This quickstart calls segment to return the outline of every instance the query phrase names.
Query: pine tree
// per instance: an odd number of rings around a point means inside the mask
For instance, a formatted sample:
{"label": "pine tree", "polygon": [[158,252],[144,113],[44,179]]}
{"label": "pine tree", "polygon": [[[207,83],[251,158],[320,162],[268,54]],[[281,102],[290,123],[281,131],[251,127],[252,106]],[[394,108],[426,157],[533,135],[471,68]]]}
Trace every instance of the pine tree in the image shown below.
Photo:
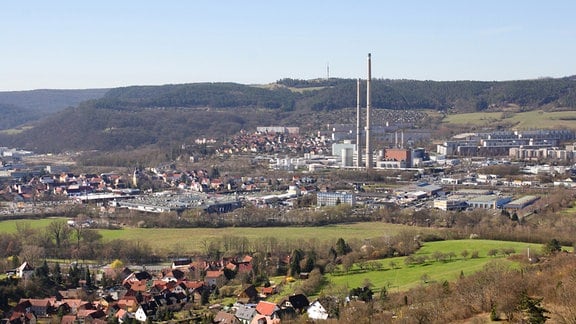
{"label": "pine tree", "polygon": [[63,280],[62,275],[61,268],[59,264],[60,263],[55,263],[55,264],[52,271],[52,280],[55,285],[59,286],[63,283],[62,280]]}

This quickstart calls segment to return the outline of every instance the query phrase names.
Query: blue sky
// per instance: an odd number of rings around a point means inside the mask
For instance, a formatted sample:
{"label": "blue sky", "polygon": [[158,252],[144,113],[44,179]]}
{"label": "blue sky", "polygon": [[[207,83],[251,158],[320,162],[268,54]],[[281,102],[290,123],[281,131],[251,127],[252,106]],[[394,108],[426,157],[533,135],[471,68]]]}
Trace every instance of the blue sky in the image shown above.
{"label": "blue sky", "polygon": [[98,88],[134,85],[151,85],[202,82],[235,82],[247,84],[271,83],[282,78],[311,79],[325,77],[329,65],[331,77],[352,78],[366,78],[366,53],[372,53],[372,76],[377,78],[431,80],[505,80],[576,75],[576,0],[542,1],[491,0],[425,1],[326,1],[322,0],[262,1],[125,0],[73,1],[22,0],[3,2],[0,12],[0,91],[47,88],[58,89]]}

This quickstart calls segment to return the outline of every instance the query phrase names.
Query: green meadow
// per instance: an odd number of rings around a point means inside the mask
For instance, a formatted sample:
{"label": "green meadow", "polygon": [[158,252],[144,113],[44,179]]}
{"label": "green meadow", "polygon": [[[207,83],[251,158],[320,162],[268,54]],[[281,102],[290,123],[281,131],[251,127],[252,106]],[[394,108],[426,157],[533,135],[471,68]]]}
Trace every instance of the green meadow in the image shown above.
{"label": "green meadow", "polygon": [[456,114],[448,115],[443,119],[443,123],[448,124],[474,125],[477,126],[493,126],[494,123],[505,122],[512,124],[516,128],[520,129],[541,128],[576,128],[576,113],[572,111],[545,112],[541,110],[521,112],[484,112]]}
{"label": "green meadow", "polygon": [[[506,256],[500,252],[502,248],[513,248],[516,254],[527,255],[528,248],[534,252],[540,252],[541,245],[516,242],[481,240],[449,240],[451,241],[427,242],[415,255],[415,257],[425,255],[427,259],[426,263],[415,265],[405,265],[405,257],[400,257],[378,260],[382,265],[382,269],[374,271],[361,270],[356,263],[348,273],[338,272],[327,277],[331,283],[337,286],[346,286],[350,288],[361,287],[368,281],[373,285],[373,290],[378,291],[384,286],[389,291],[403,291],[422,284],[427,284],[435,282],[452,281],[456,280],[461,274],[468,275],[483,269],[489,263],[496,260],[507,263],[511,266],[515,264],[511,261],[507,260]],[[432,255],[437,251],[447,254],[452,252],[456,255],[445,261],[436,261]],[[488,252],[493,249],[498,249],[498,254],[494,256],[488,256]],[[478,258],[470,258],[473,251],[478,251]],[[465,259],[461,254],[466,249],[469,253]]]}
{"label": "green meadow", "polygon": [[44,219],[39,219],[29,220],[31,219],[12,220],[0,221],[0,234],[5,233],[17,233],[17,226],[27,226],[32,229],[42,229],[48,226],[52,222],[57,219],[66,221],[66,218],[42,218]]}
{"label": "green meadow", "polygon": [[[245,227],[223,228],[126,228],[114,230],[98,230],[104,242],[108,242],[119,239],[147,244],[156,252],[168,252],[176,249],[184,254],[192,254],[204,251],[203,247],[206,242],[213,242],[225,236],[243,237],[252,242],[259,239],[273,237],[280,243],[288,241],[300,241],[304,242],[314,240],[318,242],[335,242],[342,237],[345,241],[371,239],[386,235],[392,236],[401,231],[409,230],[420,234],[424,234],[439,231],[433,229],[412,227],[380,222],[364,222],[358,223],[331,225],[319,227],[267,227],[253,228]],[[0,233],[15,233],[17,224],[26,224],[35,229],[44,228],[54,220],[53,218],[37,220],[12,220],[0,222]]]}
{"label": "green meadow", "polygon": [[167,251],[176,248],[183,252],[191,253],[202,252],[204,242],[211,242],[225,236],[244,237],[253,242],[261,238],[274,237],[278,242],[293,241],[307,241],[314,240],[318,242],[336,242],[340,237],[347,241],[356,239],[361,240],[381,237],[385,235],[394,235],[403,230],[413,230],[419,233],[435,232],[434,230],[423,228],[418,228],[378,222],[343,224],[318,227],[276,227],[254,228],[243,227],[227,228],[186,228],[176,229],[160,228],[156,229],[132,228],[117,230],[98,230],[105,242],[117,239],[136,241],[149,244],[154,250]]}

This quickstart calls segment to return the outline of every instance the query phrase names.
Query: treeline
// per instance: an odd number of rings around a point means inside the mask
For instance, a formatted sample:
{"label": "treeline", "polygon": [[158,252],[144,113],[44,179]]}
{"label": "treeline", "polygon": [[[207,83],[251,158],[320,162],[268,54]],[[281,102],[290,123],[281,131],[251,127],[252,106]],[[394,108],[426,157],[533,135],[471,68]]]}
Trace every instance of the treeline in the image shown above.
{"label": "treeline", "polygon": [[[553,108],[558,107],[572,108],[576,107],[576,81],[574,77],[565,78],[491,82],[477,81],[427,81],[379,79],[372,82],[371,95],[371,104],[373,108],[410,110],[419,109],[433,109],[443,111],[455,110],[461,112],[482,111],[492,107],[504,107],[510,104],[518,105],[527,110],[543,107]],[[356,81],[348,79],[311,82],[304,80],[283,79],[277,82],[296,88],[324,86],[321,90],[316,91],[311,95],[303,97],[298,103],[299,106],[307,106],[314,110],[332,110],[356,106]],[[365,81],[362,82],[361,91],[365,94]],[[365,96],[361,96],[361,104],[365,106]]]}
{"label": "treeline", "polygon": [[94,102],[95,107],[112,107],[121,108],[133,106],[140,107],[205,107],[218,108],[245,107],[287,110],[292,110],[296,101],[301,95],[282,87],[264,88],[231,83],[195,83],[189,84],[154,86],[137,86],[111,89],[105,97]]}
{"label": "treeline", "polygon": [[155,253],[151,253],[152,248],[144,243],[121,240],[115,240],[105,243],[97,230],[85,228],[81,226],[71,227],[63,220],[55,219],[46,228],[34,229],[25,223],[18,223],[16,234],[0,234],[0,271],[4,273],[7,270],[15,268],[14,265],[26,261],[37,266],[46,258],[73,261],[94,260],[101,263],[119,258],[128,262],[141,263],[158,262],[159,258]]}

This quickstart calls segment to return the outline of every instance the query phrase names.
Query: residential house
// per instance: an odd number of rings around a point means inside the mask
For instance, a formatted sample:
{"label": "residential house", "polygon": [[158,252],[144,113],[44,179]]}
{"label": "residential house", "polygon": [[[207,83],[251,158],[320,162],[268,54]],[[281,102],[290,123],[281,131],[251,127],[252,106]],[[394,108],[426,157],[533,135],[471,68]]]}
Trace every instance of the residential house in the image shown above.
{"label": "residential house", "polygon": [[148,314],[147,314],[142,306],[140,306],[137,310],[134,315],[134,318],[139,322],[145,323],[148,319]]}
{"label": "residential house", "polygon": [[88,303],[79,299],[75,299],[69,298],[67,299],[62,299],[61,302],[67,304],[72,314],[76,314],[80,309],[85,308],[87,307],[83,306]]}
{"label": "residential house", "polygon": [[251,324],[279,324],[281,323],[281,319],[279,318],[273,318],[269,316],[258,314],[252,319]]}
{"label": "residential house", "polygon": [[128,275],[123,281],[123,283],[130,282],[139,281],[143,281],[152,279],[152,275],[149,273],[145,271],[141,271],[137,272],[133,272]]}
{"label": "residential house", "polygon": [[77,323],[77,319],[76,315],[64,315],[61,319],[60,324],[73,324]]}
{"label": "residential house", "polygon": [[256,289],[254,285],[249,284],[242,286],[242,291],[239,293],[237,297],[238,297],[239,301],[246,303],[254,302],[257,301],[258,297],[258,292]]}
{"label": "residential house", "polygon": [[309,319],[316,320],[326,320],[328,317],[328,313],[327,311],[321,303],[317,300],[313,302],[312,302],[306,311],[307,314]]}
{"label": "residential house", "polygon": [[303,312],[309,307],[310,303],[307,297],[303,294],[295,294],[288,297],[288,300],[291,306],[296,310],[301,313]]}
{"label": "residential house", "polygon": [[173,269],[168,272],[164,274],[162,280],[166,281],[166,282],[183,280],[185,277],[185,273],[182,271],[178,269]]}
{"label": "residential house", "polygon": [[118,306],[122,309],[124,309],[129,312],[132,313],[136,311],[139,305],[136,299],[136,297],[130,296],[124,296],[122,299],[118,300]]}
{"label": "residential house", "polygon": [[259,314],[273,318],[275,317],[275,313],[280,309],[275,303],[264,301],[260,301],[256,306],[256,310]]}
{"label": "residential house", "polygon": [[251,323],[252,320],[257,314],[255,307],[249,305],[237,304],[237,309],[235,315],[239,320],[241,324],[247,324]]}
{"label": "residential house", "polygon": [[211,271],[206,271],[206,276],[205,274],[204,282],[210,287],[214,286],[221,287],[225,284],[226,280],[226,278],[223,270],[209,270]]}
{"label": "residential house", "polygon": [[82,309],[84,310],[80,310],[77,314],[77,317],[80,322],[87,323],[92,323],[93,321],[98,319],[103,320],[106,318],[106,314],[103,310],[93,309]]}
{"label": "residential house", "polygon": [[24,309],[22,310],[33,312],[37,316],[41,317],[46,316],[50,314],[51,306],[51,301],[47,297],[43,299],[21,299],[18,304],[21,307],[18,307],[19,310]]}
{"label": "residential house", "polygon": [[205,287],[203,281],[184,281],[187,291],[187,293],[191,302],[200,302],[201,300],[201,296],[202,292]]}
{"label": "residential house", "polygon": [[14,311],[8,320],[8,324],[35,324],[37,323],[37,319],[35,314],[31,312],[22,312]]}
{"label": "residential house", "polygon": [[28,279],[33,275],[34,271],[34,267],[32,267],[29,263],[25,262],[24,262],[15,270],[15,274],[16,278],[27,279]]}
{"label": "residential house", "polygon": [[266,287],[262,287],[261,289],[261,293],[264,298],[270,297],[269,296],[277,293],[277,286],[275,285],[271,285],[273,286]]}
{"label": "residential house", "polygon": [[239,324],[241,323],[239,319],[237,319],[234,315],[223,311],[219,311],[216,315],[213,320],[213,323],[228,324]]}

